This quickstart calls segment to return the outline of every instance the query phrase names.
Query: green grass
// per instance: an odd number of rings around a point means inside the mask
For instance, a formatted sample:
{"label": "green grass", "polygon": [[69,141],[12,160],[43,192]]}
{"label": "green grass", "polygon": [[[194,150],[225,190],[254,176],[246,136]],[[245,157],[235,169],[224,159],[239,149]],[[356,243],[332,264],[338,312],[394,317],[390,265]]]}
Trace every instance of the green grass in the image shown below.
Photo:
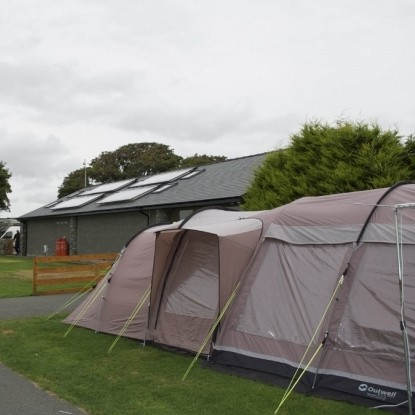
{"label": "green grass", "polygon": [[[69,326],[61,323],[61,316],[51,320],[35,318],[12,321],[0,321],[0,360],[9,367],[31,379],[44,389],[49,390],[79,407],[83,408],[91,415],[209,415],[214,414],[243,415],[273,414],[278,405],[284,391],[276,387],[214,371],[196,364],[184,383],[181,379],[193,358],[150,346],[143,347],[136,341],[122,338],[110,355],[108,350],[115,336],[97,334],[87,329],[75,328],[65,337],[63,337]],[[371,410],[351,404],[292,394],[280,411],[281,415],[296,415],[300,414],[317,415],[365,415],[374,414]]]}
{"label": "green grass", "polygon": [[14,256],[0,256],[0,298],[17,297],[27,296],[31,295],[32,291],[33,258]]}
{"label": "green grass", "polygon": [[[63,337],[69,326],[61,323],[62,315],[50,320],[40,318],[0,321],[0,361],[35,382],[42,388],[52,392],[85,410],[91,415],[223,415],[243,415],[273,414],[281,399],[284,390],[263,383],[245,379],[206,369],[196,363],[185,382],[180,380],[194,357],[162,350],[152,346],[141,347],[138,342],[122,338],[110,355],[107,351],[116,337],[75,327],[67,337]],[[0,256],[0,298],[31,295],[33,259],[24,257]],[[315,398],[293,393],[281,409],[279,415],[307,414],[312,415],[366,415],[373,414],[372,410],[351,404]]]}

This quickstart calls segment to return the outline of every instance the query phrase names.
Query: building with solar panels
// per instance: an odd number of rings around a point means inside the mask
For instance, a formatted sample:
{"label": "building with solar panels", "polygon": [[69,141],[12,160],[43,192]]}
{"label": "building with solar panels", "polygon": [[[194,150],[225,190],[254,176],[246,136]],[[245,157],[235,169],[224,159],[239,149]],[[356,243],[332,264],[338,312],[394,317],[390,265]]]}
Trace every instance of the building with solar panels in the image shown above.
{"label": "building with solar panels", "polygon": [[65,237],[69,244],[69,255],[112,252],[118,252],[132,236],[141,230],[155,224],[172,222],[183,219],[195,210],[211,206],[238,208],[247,189],[253,178],[254,171],[264,160],[267,154],[258,154],[198,167],[182,169],[150,176],[141,177],[104,184],[86,188],[39,208],[20,217],[22,231],[21,242],[21,255],[54,255],[56,240]]}

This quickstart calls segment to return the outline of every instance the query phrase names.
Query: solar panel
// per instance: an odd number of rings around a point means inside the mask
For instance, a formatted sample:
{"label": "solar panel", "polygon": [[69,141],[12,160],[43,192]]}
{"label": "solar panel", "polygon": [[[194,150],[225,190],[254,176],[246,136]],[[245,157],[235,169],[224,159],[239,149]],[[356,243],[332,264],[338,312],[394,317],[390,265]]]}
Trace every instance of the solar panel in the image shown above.
{"label": "solar panel", "polygon": [[74,197],[61,202],[56,204],[56,205],[49,207],[53,210],[58,209],[64,209],[69,208],[80,207],[89,203],[99,198],[103,194],[93,194],[95,195],[80,196]]}
{"label": "solar panel", "polygon": [[181,179],[187,179],[195,176],[205,171],[205,169],[195,169],[194,171],[190,172],[187,174],[181,177]]}
{"label": "solar panel", "polygon": [[160,193],[176,185],[178,183],[169,183],[164,185],[163,185],[152,192],[153,193]]}
{"label": "solar panel", "polygon": [[85,191],[80,194],[84,195],[87,195],[99,193],[104,193],[112,191],[115,191],[131,183],[137,179],[126,179],[128,180],[124,180],[100,185],[92,189],[88,190]]}
{"label": "solar panel", "polygon": [[124,189],[116,193],[111,194],[96,203],[102,204],[133,200],[150,192],[157,187],[155,186],[145,186],[137,188],[132,188]]}
{"label": "solar panel", "polygon": [[191,172],[195,168],[193,167],[191,168],[184,169],[168,172],[162,173],[155,175],[149,177],[137,182],[130,186],[131,187],[148,186],[146,185],[155,184],[166,183],[180,178],[185,175]]}

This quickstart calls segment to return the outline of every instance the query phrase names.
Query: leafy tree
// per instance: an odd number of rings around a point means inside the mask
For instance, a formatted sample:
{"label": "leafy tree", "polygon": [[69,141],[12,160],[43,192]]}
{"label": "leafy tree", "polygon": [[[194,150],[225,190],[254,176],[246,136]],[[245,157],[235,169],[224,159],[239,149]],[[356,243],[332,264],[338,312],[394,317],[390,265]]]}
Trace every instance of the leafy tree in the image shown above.
{"label": "leafy tree", "polygon": [[0,210],[10,211],[10,202],[8,198],[7,194],[11,192],[11,187],[9,183],[9,179],[11,178],[11,174],[3,161],[0,161]]}
{"label": "leafy tree", "polygon": [[[58,198],[64,197],[92,184],[92,182],[90,178],[90,174],[91,168],[87,166],[86,170],[83,168],[74,171],[68,174],[64,179],[61,185],[58,190]],[[85,172],[86,174],[86,186],[85,185]]]}
{"label": "leafy tree", "polygon": [[179,167],[183,157],[175,155],[172,149],[167,145],[151,142],[144,142],[125,145],[112,152],[104,152],[98,157],[91,161],[91,176],[96,182],[105,183],[130,178],[165,172]]}
{"label": "leafy tree", "polygon": [[194,155],[183,159],[181,165],[181,167],[187,168],[188,167],[194,167],[208,164],[212,164],[218,162],[226,160],[226,156],[209,156],[205,154],[199,156],[196,152]]}
{"label": "leafy tree", "polygon": [[415,151],[415,140],[409,140],[407,148],[401,141],[397,131],[383,131],[377,124],[357,123],[341,120],[332,125],[316,122],[306,123],[299,134],[291,136],[291,144],[288,148],[271,153],[260,168],[256,172],[254,180],[245,197],[244,208],[249,210],[274,208],[304,196],[315,196],[391,186],[398,181],[415,179],[414,158],[409,155],[409,147]]}
{"label": "leafy tree", "polygon": [[95,181],[103,183],[120,180],[126,177],[120,166],[116,156],[115,152],[103,152],[97,157],[92,160],[90,164],[91,169],[90,173]]}
{"label": "leafy tree", "polygon": [[410,166],[410,171],[415,171],[415,135],[411,134],[406,140],[405,142],[405,146],[407,155],[407,159]]}

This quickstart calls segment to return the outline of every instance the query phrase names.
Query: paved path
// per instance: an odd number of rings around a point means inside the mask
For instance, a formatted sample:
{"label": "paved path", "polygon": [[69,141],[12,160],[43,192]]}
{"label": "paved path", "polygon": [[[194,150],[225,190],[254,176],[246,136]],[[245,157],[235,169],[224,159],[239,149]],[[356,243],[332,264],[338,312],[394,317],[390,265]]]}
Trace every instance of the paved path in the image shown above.
{"label": "paved path", "polygon": [[[53,395],[40,389],[32,382],[20,375],[15,373],[0,363],[0,414],[9,415],[86,415],[86,413]],[[57,310],[70,299],[73,295],[55,295],[5,299],[0,299],[0,320],[22,318],[32,316],[48,316]],[[79,301],[64,309],[68,312],[74,309],[79,303]]]}
{"label": "paved path", "polygon": [[[0,299],[0,320],[21,318],[35,316],[47,316],[56,311],[73,298],[74,298],[74,294],[65,294],[61,295],[53,295],[33,296],[17,298],[12,298]],[[70,312],[75,308],[79,301],[78,301],[64,310]]]}

